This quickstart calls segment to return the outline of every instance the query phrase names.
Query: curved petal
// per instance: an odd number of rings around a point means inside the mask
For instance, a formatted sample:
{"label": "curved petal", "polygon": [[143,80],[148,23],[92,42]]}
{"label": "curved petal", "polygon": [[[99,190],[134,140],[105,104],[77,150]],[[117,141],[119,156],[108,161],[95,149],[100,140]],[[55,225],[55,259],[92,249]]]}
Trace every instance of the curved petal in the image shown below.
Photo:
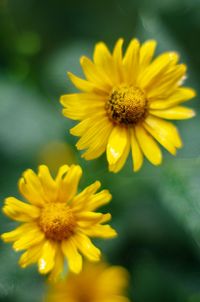
{"label": "curved petal", "polygon": [[185,102],[195,97],[196,96],[196,92],[193,89],[185,87],[181,87],[181,88],[176,89],[174,93],[167,98],[161,99],[160,100],[158,99],[152,100],[149,104],[150,109],[159,110],[165,109],[176,106],[177,105],[183,102]]}
{"label": "curved petal", "polygon": [[41,183],[37,175],[30,169],[28,169],[23,173],[23,177],[21,178],[20,179],[18,184],[20,193],[31,203],[37,206],[40,206],[44,204],[46,197],[43,190]]}
{"label": "curved petal", "polygon": [[101,146],[101,142],[100,138],[104,138],[102,136],[102,131],[105,136],[107,131],[110,132],[112,128],[112,124],[111,123],[106,116],[105,118],[100,118],[96,120],[93,124],[91,124],[79,140],[76,145],[79,150],[82,150],[86,148],[91,147],[91,143],[95,147],[96,145]]}
{"label": "curved petal", "polygon": [[61,246],[62,248],[63,253],[67,259],[69,267],[69,269],[73,272],[77,274],[81,272],[82,268],[82,257],[78,251],[77,252],[77,248],[75,245],[72,240],[68,239],[63,241]]}
{"label": "curved petal", "polygon": [[178,107],[175,107],[163,110],[150,110],[150,113],[153,115],[158,116],[158,117],[167,119],[172,120],[178,120],[187,119],[191,118],[195,116],[195,111],[191,109],[184,107],[180,106],[176,106]]}
{"label": "curved petal", "polygon": [[123,62],[125,70],[125,79],[127,83],[134,84],[136,80],[138,72],[139,62],[139,58],[140,44],[138,40],[137,39],[133,39],[129,44],[129,45],[126,51]]}
{"label": "curved petal", "polygon": [[107,158],[109,165],[113,165],[114,164],[120,159],[123,154],[128,143],[129,137],[127,128],[121,126],[116,125],[113,129],[110,135],[107,146]]}
{"label": "curved petal", "polygon": [[51,271],[54,266],[55,262],[56,247],[57,249],[56,243],[50,240],[46,240],[46,241],[43,246],[43,248],[41,252],[41,255],[38,262],[38,269],[41,274],[46,274]]}
{"label": "curved petal", "polygon": [[23,234],[13,245],[13,249],[16,251],[18,251],[22,250],[27,249],[42,242],[45,237],[44,233],[41,232],[39,228],[38,228],[36,224],[33,230],[32,230],[28,232]]}
{"label": "curved petal", "polygon": [[131,148],[132,152],[133,168],[134,172],[139,171],[142,166],[143,162],[143,154],[141,150],[137,140],[135,134],[134,128],[131,128],[130,131]]}
{"label": "curved petal", "polygon": [[172,144],[171,140],[169,140],[164,136],[162,135],[162,131],[157,131],[149,126],[148,124],[144,123],[143,124],[144,128],[156,139],[159,143],[173,155],[177,154],[176,153],[176,149],[174,145]]}
{"label": "curved petal", "polygon": [[85,207],[83,207],[89,211],[94,211],[98,208],[110,202],[112,196],[108,190],[102,190],[102,191],[96,194],[89,197],[87,201],[87,203],[85,203]]}
{"label": "curved petal", "polygon": [[24,222],[34,220],[39,217],[40,213],[40,209],[37,207],[36,206],[25,203],[19,200],[14,197],[9,197],[5,199],[5,205],[2,210],[3,210],[4,214],[13,219],[13,220],[20,221]]}
{"label": "curved petal", "polygon": [[83,211],[79,213],[79,212],[74,213],[74,214],[76,218],[77,223],[81,222],[79,221],[85,221],[83,222],[87,221],[93,224],[97,223],[102,220],[100,219],[104,216],[103,215],[102,213],[98,213],[89,211]]}
{"label": "curved petal", "polygon": [[81,157],[86,158],[84,159],[90,160],[96,158],[100,156],[105,152],[109,137],[113,127],[112,123],[109,120],[105,119],[104,118],[104,122],[101,124],[100,125],[98,133],[90,139],[90,143],[89,147],[85,153],[83,153]]}
{"label": "curved petal", "polygon": [[96,191],[100,188],[101,184],[99,181],[96,181],[87,187],[82,191],[74,197],[71,203],[71,205],[73,208],[74,209],[78,208],[82,208],[87,201],[90,196],[96,193]]}
{"label": "curved petal", "polygon": [[182,142],[177,128],[176,127],[176,126],[171,123],[157,117],[150,115],[146,118],[145,123],[148,125],[153,129],[161,136],[165,138],[169,141],[177,148],[181,148],[182,146]]}
{"label": "curved petal", "polygon": [[60,185],[60,183],[69,170],[71,168],[67,165],[64,165],[60,167],[57,174],[55,181],[56,181],[58,188]]}
{"label": "curved petal", "polygon": [[158,79],[168,70],[170,66],[176,64],[177,61],[179,57],[176,52],[167,52],[169,53],[164,53],[160,55],[145,69],[140,74],[137,82],[139,86],[143,89],[144,89],[148,86],[152,85],[153,82]]}
{"label": "curved petal", "polygon": [[87,236],[81,233],[77,233],[73,238],[74,242],[75,240],[76,245],[82,254],[86,257],[91,261],[98,261],[100,260],[101,252],[91,241]]}
{"label": "curved petal", "polygon": [[120,171],[124,165],[126,161],[130,151],[130,141],[128,140],[125,148],[123,153],[116,163],[111,165],[109,165],[109,171],[116,173]]}
{"label": "curved petal", "polygon": [[40,180],[44,191],[47,197],[48,196],[48,201],[55,201],[55,200],[57,196],[57,188],[56,183],[52,177],[49,170],[47,166],[43,165],[40,165],[38,171],[38,176]]}
{"label": "curved petal", "polygon": [[80,166],[78,165],[71,165],[67,173],[60,181],[59,187],[58,198],[60,202],[66,202],[72,199],[76,193],[78,187],[79,181],[82,175],[82,170]]}
{"label": "curved petal", "polygon": [[57,250],[55,257],[55,264],[50,274],[48,279],[53,282],[57,281],[58,278],[62,273],[64,266],[64,256],[61,250],[61,247],[58,247]]}
{"label": "curved petal", "polygon": [[83,230],[84,234],[85,234],[91,237],[102,238],[106,239],[107,238],[115,238],[117,236],[117,232],[111,227],[108,225],[96,225],[91,228],[85,229]]}
{"label": "curved petal", "polygon": [[153,57],[157,43],[155,40],[151,40],[144,42],[140,49],[140,61],[139,59],[140,69],[142,70],[147,67],[150,63]]}
{"label": "curved petal", "polygon": [[124,41],[121,37],[116,43],[113,51],[113,56],[116,72],[118,75],[118,81],[121,82],[123,81],[124,75],[124,71],[122,63],[122,55],[123,57],[122,50],[122,46]]}
{"label": "curved petal", "polygon": [[60,100],[60,101],[65,108],[63,110],[63,115],[71,119],[76,120],[81,120],[91,116],[100,111],[104,112],[105,102],[105,96],[99,96],[98,94],[88,93],[81,93],[79,94],[73,94],[63,95]]}
{"label": "curved petal", "polygon": [[44,242],[42,241],[41,243],[34,246],[30,248],[24,253],[21,256],[19,261],[19,265],[23,268],[25,268],[30,265],[38,262],[39,258],[40,258]]}
{"label": "curved petal", "polygon": [[82,68],[87,79],[89,81],[93,83],[97,86],[102,90],[108,93],[111,88],[112,84],[107,76],[106,78],[105,75],[101,73],[100,67],[99,69],[97,65],[96,65],[89,59],[86,57],[82,57],[80,61]]}
{"label": "curved petal", "polygon": [[160,149],[155,141],[152,137],[142,126],[138,125],[135,128],[136,132],[136,136],[140,146],[143,152],[146,157],[152,164],[156,165],[160,165],[162,161],[162,154]]}
{"label": "curved petal", "polygon": [[160,75],[160,77],[146,89],[148,99],[161,98],[166,98],[170,95],[177,89],[180,84],[180,83],[185,76],[186,72],[186,65],[182,64],[175,66],[170,69],[164,74]]}
{"label": "curved petal", "polygon": [[106,117],[105,112],[100,111],[92,116],[87,118],[83,120],[78,124],[72,128],[70,129],[70,133],[75,136],[81,136],[95,123],[100,119],[102,119]]}
{"label": "curved petal", "polygon": [[1,237],[4,242],[11,242],[19,240],[22,236],[23,235],[27,233],[33,229],[35,225],[35,223],[25,223],[13,230],[2,234]]}
{"label": "curved petal", "polygon": [[96,44],[94,51],[94,62],[101,70],[105,75],[107,77],[111,80],[112,84],[114,85],[118,84],[118,78],[115,67],[113,58],[105,43],[101,42],[100,42]]}
{"label": "curved petal", "polygon": [[97,88],[95,84],[88,81],[80,78],[73,74],[74,73],[69,72],[67,73],[71,81],[77,89],[78,89],[85,92],[91,92],[97,90],[99,89]]}
{"label": "curved petal", "polygon": [[122,46],[124,41],[121,37],[116,43],[113,51],[113,56],[114,60],[116,63],[116,65],[120,65],[122,62]]}

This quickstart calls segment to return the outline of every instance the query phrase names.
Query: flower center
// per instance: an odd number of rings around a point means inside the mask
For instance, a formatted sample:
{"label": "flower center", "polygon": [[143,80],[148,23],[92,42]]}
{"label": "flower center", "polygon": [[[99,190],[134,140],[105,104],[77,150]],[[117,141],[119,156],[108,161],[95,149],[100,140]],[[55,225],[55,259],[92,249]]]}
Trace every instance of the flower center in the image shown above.
{"label": "flower center", "polygon": [[60,241],[65,239],[69,237],[73,234],[76,224],[75,219],[71,210],[65,203],[48,203],[43,209],[41,213],[41,215],[39,219],[39,225],[44,233],[45,233],[46,237],[51,239]]}
{"label": "flower center", "polygon": [[110,119],[118,124],[135,124],[144,119],[147,113],[147,99],[144,93],[140,88],[132,86],[119,86],[112,89],[110,94],[105,107],[108,115]]}

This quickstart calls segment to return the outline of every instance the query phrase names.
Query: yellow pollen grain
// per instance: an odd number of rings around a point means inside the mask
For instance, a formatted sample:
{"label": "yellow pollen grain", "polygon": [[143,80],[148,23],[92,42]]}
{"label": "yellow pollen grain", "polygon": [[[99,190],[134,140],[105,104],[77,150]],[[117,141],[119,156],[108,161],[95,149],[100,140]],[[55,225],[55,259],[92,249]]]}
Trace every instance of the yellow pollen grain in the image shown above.
{"label": "yellow pollen grain", "polygon": [[66,239],[73,235],[76,224],[73,214],[70,208],[64,203],[49,203],[42,209],[41,214],[39,220],[39,225],[42,230],[45,234],[47,238],[59,241]]}
{"label": "yellow pollen grain", "polygon": [[111,92],[105,106],[108,116],[112,121],[118,124],[136,124],[145,118],[147,111],[147,99],[144,93],[140,88],[132,86],[120,86],[114,88]]}

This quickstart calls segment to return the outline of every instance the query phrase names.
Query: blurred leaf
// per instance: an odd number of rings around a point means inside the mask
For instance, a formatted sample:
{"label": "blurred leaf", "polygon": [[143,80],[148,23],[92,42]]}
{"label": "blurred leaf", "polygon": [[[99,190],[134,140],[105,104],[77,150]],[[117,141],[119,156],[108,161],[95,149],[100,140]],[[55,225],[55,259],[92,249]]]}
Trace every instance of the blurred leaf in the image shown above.
{"label": "blurred leaf", "polygon": [[165,167],[163,171],[162,177],[160,180],[160,187],[159,187],[161,199],[165,204],[166,208],[168,208],[179,221],[184,224],[185,228],[190,231],[193,236],[200,247],[200,157],[195,159],[181,159],[168,163]]}

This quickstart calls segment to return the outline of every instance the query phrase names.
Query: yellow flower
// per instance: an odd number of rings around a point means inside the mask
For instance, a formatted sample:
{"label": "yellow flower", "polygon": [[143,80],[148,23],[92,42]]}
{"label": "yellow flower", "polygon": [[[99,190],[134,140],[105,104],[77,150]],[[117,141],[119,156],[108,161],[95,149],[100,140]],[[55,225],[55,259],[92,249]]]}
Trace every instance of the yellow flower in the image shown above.
{"label": "yellow flower", "polygon": [[19,188],[20,192],[28,202],[26,203],[19,200],[14,197],[8,197],[3,208],[3,212],[9,217],[14,220],[23,223],[18,228],[1,236],[5,242],[14,242],[13,247],[15,251],[27,250],[22,255],[20,259],[19,264],[24,268],[33,263],[38,263],[38,269],[41,274],[45,274],[51,272],[50,279],[54,280],[63,272],[64,260],[66,257],[68,263],[69,269],[75,273],[79,273],[82,269],[82,254],[92,261],[99,261],[101,252],[98,248],[94,246],[89,237],[111,238],[116,236],[116,232],[109,225],[104,223],[110,220],[111,216],[109,213],[105,214],[95,212],[97,208],[109,202],[111,198],[111,194],[106,190],[96,193],[101,184],[98,180],[77,194],[77,189],[80,178],[82,174],[82,170],[80,166],[76,165],[69,166],[65,165],[59,168],[55,181],[51,176],[49,170],[46,165],[41,165],[37,175],[30,169],[25,171],[22,178],[19,181]]}
{"label": "yellow flower", "polygon": [[164,120],[174,120],[187,119],[194,116],[194,111],[185,107],[180,104],[194,97],[195,91],[186,87],[181,87],[186,73],[186,65],[178,63],[179,57],[176,52],[166,52],[153,59],[156,43],[153,39],[141,45],[137,39],[132,39],[123,57],[122,50],[123,39],[119,39],[116,44],[112,53],[108,49],[106,45],[101,42],[96,45],[93,58],[94,62],[83,56],[80,61],[86,79],[81,79],[71,73],[67,73],[73,83],[82,92],[61,96],[61,102],[64,107],[63,113],[67,118],[82,121],[71,130],[71,134],[81,137],[76,146],[80,150],[87,149],[82,157],[88,160],[96,158],[106,152],[110,171],[117,172],[124,166],[130,150],[132,155],[134,171],[138,171],[142,166],[144,156],[154,165],[159,165],[162,161],[162,153],[157,141],[172,154],[176,155],[176,149],[181,147],[182,143],[177,129],[172,123]]}
{"label": "yellow flower", "polygon": [[124,268],[116,266],[109,266],[104,263],[93,264],[85,263],[83,271],[79,275],[75,275],[71,273],[67,276],[66,280],[60,282],[54,285],[49,291],[46,301],[49,302],[64,302],[66,301],[81,302],[129,302],[129,299],[124,296],[124,293],[127,287],[128,283],[128,272]]}

